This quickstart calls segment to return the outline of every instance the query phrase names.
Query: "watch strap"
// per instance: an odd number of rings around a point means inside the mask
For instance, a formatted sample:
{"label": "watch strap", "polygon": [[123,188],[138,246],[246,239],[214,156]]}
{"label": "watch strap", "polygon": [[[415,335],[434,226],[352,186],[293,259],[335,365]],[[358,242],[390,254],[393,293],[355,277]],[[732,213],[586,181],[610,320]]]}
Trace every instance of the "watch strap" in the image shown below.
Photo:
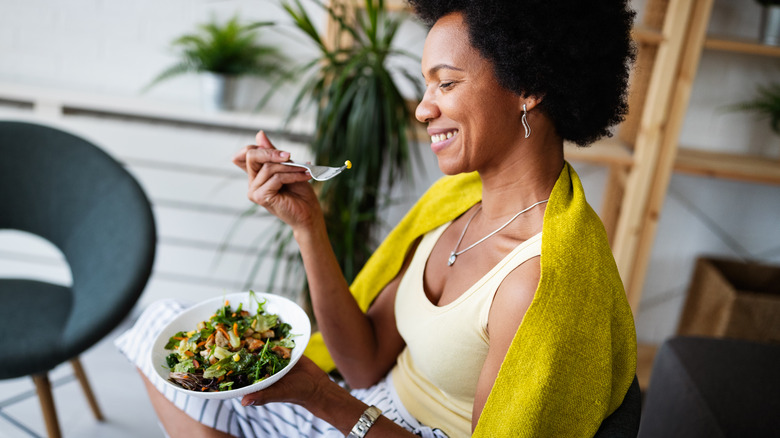
{"label": "watch strap", "polygon": [[373,405],[367,408],[360,417],[346,438],[364,438],[368,431],[379,417],[382,413],[382,411]]}

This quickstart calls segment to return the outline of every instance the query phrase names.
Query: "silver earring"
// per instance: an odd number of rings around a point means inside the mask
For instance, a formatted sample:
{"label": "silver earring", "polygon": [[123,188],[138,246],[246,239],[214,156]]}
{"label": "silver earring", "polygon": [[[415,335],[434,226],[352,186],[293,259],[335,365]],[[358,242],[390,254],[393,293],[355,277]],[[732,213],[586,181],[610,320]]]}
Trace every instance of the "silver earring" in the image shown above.
{"label": "silver earring", "polygon": [[523,126],[525,130],[525,138],[529,137],[531,133],[531,129],[529,123],[528,125],[527,117],[527,113],[526,104],[523,104],[523,114],[521,119]]}

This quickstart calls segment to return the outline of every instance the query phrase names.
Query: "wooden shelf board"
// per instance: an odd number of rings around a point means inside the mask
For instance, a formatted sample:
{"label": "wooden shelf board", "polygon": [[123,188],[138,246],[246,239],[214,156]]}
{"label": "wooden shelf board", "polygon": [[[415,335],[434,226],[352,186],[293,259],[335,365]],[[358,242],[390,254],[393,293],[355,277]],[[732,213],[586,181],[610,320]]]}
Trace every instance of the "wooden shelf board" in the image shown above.
{"label": "wooden shelf board", "polygon": [[650,44],[657,45],[663,42],[665,38],[661,31],[644,26],[640,25],[636,25],[632,30],[631,35],[634,40],[639,43]]}
{"label": "wooden shelf board", "polygon": [[716,35],[712,35],[707,37],[704,43],[704,47],[709,50],[724,51],[764,56],[773,57],[780,57],[780,46],[773,46],[760,43],[757,39],[744,38]]}
{"label": "wooden shelf board", "polygon": [[633,164],[632,151],[620,141],[613,137],[600,140],[587,147],[579,147],[573,144],[566,143],[564,147],[564,152],[566,160],[573,161],[629,167]]}
{"label": "wooden shelf board", "polygon": [[401,0],[385,0],[385,8],[390,11],[402,11],[411,12],[411,8],[409,6],[405,1]]}
{"label": "wooden shelf board", "polygon": [[[404,0],[385,0],[384,5],[384,9],[387,11],[394,12],[401,11],[408,12],[412,12],[411,6]],[[363,2],[345,2],[351,7],[355,7],[359,10],[365,9]],[[344,0],[342,0],[343,4]]]}
{"label": "wooden shelf board", "polygon": [[679,148],[675,164],[675,171],[717,178],[724,178],[757,183],[780,185],[780,160],[770,158],[736,154]]}
{"label": "wooden shelf board", "polygon": [[656,354],[658,349],[658,345],[642,343],[638,343],[637,348],[637,372],[636,370],[637,377],[641,390],[645,391],[648,387],[650,382],[652,368]]}

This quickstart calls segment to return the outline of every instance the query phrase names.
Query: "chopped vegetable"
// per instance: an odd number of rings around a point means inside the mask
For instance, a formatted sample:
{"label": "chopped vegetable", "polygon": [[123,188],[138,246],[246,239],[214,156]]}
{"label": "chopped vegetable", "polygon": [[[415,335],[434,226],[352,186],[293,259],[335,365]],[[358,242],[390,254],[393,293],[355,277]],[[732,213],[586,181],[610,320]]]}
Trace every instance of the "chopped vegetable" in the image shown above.
{"label": "chopped vegetable", "polygon": [[[186,332],[179,332],[170,337],[164,349],[174,351],[166,357],[166,365],[170,371],[169,380],[189,390],[202,391],[224,391],[248,386],[271,376],[289,364],[291,351],[296,345],[290,334],[290,325],[281,321],[278,315],[265,313],[264,308],[265,301],[259,303],[257,299],[257,313],[253,315],[239,307],[232,310],[228,301],[208,320],[197,323],[197,330]],[[254,298],[254,293],[250,291],[250,295]]]}

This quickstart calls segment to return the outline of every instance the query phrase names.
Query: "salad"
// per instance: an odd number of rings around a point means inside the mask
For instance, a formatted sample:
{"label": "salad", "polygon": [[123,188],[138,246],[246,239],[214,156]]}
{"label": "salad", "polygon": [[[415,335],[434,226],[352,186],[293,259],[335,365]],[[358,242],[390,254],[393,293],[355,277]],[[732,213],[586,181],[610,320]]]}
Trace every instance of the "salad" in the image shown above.
{"label": "salad", "polygon": [[166,358],[170,381],[186,389],[196,391],[226,391],[250,385],[270,377],[288,365],[295,343],[290,334],[291,326],[281,321],[277,314],[267,314],[264,309],[265,300],[259,303],[250,290],[251,295],[257,303],[257,312],[253,315],[243,308],[243,302],[234,310],[227,299],[209,320],[199,322],[195,330],[177,333],[170,337],[164,348],[173,351]]}

